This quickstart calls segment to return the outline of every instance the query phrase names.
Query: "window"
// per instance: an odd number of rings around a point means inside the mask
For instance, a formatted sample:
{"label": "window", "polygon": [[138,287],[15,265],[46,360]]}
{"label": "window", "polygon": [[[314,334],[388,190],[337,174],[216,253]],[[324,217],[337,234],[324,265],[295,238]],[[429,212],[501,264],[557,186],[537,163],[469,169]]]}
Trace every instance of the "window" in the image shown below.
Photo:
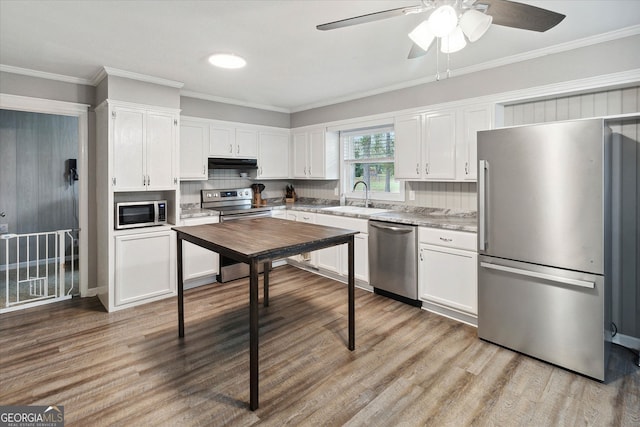
{"label": "window", "polygon": [[404,200],[404,183],[396,180],[394,168],[395,134],[392,126],[384,126],[351,131],[341,132],[341,138],[343,147],[344,185],[346,197],[364,198],[364,185],[360,184],[354,192],[353,187],[359,181],[363,181],[368,185],[370,199],[385,200]]}

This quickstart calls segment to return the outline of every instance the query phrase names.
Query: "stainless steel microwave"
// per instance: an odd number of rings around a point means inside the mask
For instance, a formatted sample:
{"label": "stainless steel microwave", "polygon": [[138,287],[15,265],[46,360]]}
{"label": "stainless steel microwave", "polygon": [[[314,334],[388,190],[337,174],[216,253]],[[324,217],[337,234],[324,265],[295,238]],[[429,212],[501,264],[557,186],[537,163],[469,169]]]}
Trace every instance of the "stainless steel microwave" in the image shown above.
{"label": "stainless steel microwave", "polygon": [[115,216],[115,229],[125,229],[130,228],[154,226],[166,224],[167,220],[167,203],[165,199],[158,201],[122,202],[116,203]]}

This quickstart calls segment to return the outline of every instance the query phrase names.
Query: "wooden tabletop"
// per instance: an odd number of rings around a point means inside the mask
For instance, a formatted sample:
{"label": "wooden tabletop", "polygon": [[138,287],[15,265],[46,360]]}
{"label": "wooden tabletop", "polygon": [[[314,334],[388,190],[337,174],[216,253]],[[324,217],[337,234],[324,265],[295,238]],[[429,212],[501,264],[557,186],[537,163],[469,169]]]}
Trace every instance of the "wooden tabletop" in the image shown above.
{"label": "wooden tabletop", "polygon": [[359,233],[356,231],[273,218],[257,218],[249,220],[239,220],[203,225],[175,227],[173,228],[179,235],[183,239],[243,262],[247,262],[251,259],[267,260],[297,254],[313,249],[314,246],[346,243],[351,236]]}

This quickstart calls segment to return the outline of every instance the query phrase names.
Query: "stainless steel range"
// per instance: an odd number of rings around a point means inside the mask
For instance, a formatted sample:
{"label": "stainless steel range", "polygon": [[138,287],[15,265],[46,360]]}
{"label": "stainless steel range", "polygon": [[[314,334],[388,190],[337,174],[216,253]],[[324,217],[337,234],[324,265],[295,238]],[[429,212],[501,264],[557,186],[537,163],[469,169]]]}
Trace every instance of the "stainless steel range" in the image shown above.
{"label": "stainless steel range", "polygon": [[[252,206],[253,192],[251,188],[239,188],[237,189],[225,189],[201,190],[201,208],[215,210],[220,212],[220,221],[223,222],[227,221],[251,219],[271,216],[271,207],[264,206],[256,207]],[[221,256],[220,259],[220,273],[216,279],[220,282],[225,282],[249,276],[249,266],[243,263],[239,263],[231,259]]]}

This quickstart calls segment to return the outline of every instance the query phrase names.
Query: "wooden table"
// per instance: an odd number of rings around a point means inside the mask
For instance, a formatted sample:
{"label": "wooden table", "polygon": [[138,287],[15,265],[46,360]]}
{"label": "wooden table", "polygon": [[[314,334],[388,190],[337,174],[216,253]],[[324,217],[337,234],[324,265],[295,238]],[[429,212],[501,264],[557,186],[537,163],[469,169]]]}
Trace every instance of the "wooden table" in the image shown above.
{"label": "wooden table", "polygon": [[273,260],[342,244],[348,244],[348,349],[354,351],[355,345],[354,262],[354,235],[359,232],[331,227],[272,218],[258,218],[250,220],[229,221],[215,224],[177,227],[173,228],[177,233],[178,308],[179,326],[179,336],[184,338],[184,304],[182,242],[187,241],[235,260],[249,264],[250,268],[249,294],[250,310],[249,322],[250,348],[250,410],[258,409],[258,336],[258,270],[260,263],[264,263],[264,293],[263,302],[265,307],[269,305],[268,287],[269,283],[269,268]]}

